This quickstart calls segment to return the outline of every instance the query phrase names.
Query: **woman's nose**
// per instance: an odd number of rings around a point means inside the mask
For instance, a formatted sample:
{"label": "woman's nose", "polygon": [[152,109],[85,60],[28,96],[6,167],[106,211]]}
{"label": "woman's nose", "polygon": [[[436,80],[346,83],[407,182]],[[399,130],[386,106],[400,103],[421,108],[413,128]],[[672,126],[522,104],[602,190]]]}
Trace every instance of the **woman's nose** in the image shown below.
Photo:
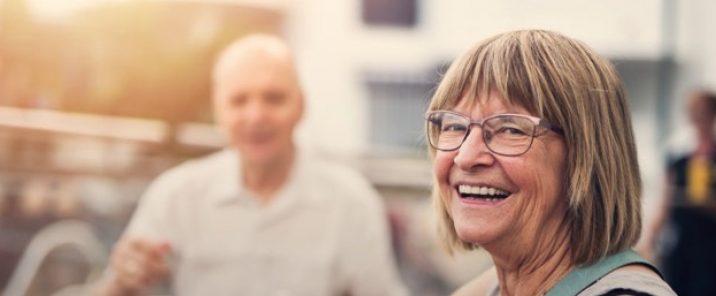
{"label": "woman's nose", "polygon": [[482,166],[490,166],[494,164],[495,158],[491,151],[488,149],[487,144],[484,140],[481,128],[477,127],[473,127],[470,131],[467,137],[458,150],[454,160],[455,164],[461,169],[467,171],[471,171]]}

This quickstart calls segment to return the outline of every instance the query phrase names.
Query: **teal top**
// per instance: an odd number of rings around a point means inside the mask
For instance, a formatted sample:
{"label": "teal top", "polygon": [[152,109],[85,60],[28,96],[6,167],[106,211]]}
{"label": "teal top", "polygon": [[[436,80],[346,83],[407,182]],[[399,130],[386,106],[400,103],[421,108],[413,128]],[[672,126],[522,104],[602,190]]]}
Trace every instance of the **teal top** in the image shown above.
{"label": "teal top", "polygon": [[547,296],[555,296],[576,295],[604,276],[621,267],[632,264],[642,264],[651,268],[661,276],[658,270],[649,262],[641,257],[631,249],[619,252],[605,258],[591,265],[579,267],[574,269],[551,289],[548,291]]}

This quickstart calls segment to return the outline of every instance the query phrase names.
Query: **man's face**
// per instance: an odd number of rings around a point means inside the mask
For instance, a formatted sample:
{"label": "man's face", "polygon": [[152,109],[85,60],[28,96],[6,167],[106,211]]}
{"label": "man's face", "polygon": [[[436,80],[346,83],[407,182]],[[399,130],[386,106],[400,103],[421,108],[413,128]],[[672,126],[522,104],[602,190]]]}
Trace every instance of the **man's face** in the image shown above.
{"label": "man's face", "polygon": [[259,53],[251,56],[245,56],[224,67],[214,79],[214,112],[217,123],[228,139],[231,146],[239,152],[243,162],[252,165],[271,165],[276,161],[280,161],[293,150],[293,132],[302,115],[303,105],[301,94],[293,68],[287,60]]}
{"label": "man's face", "polygon": [[712,126],[716,115],[708,98],[703,96],[703,94],[697,92],[690,95],[688,109],[690,120],[697,130],[698,134],[707,135],[711,134],[713,130]]}

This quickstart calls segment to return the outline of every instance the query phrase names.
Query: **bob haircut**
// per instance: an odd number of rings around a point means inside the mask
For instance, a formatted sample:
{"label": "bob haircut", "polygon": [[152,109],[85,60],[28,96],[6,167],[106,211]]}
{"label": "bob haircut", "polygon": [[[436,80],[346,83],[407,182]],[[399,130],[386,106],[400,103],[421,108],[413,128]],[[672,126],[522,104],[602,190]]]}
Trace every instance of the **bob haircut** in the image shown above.
{"label": "bob haircut", "polygon": [[[482,41],[457,58],[448,69],[431,100],[429,111],[450,109],[455,107],[463,96],[472,99],[483,93],[496,92],[507,103],[522,106],[533,115],[544,118],[562,128],[567,151],[562,193],[568,203],[568,211],[565,218],[573,263],[577,265],[591,263],[603,257],[633,246],[639,237],[641,226],[640,198],[641,182],[629,112],[621,80],[611,63],[580,42],[555,32],[540,30],[524,30],[504,33]],[[438,212],[439,230],[444,243],[450,253],[456,250],[473,250],[476,246],[459,238],[437,185],[433,191],[434,206]],[[433,159],[437,151],[429,147],[430,154]]]}

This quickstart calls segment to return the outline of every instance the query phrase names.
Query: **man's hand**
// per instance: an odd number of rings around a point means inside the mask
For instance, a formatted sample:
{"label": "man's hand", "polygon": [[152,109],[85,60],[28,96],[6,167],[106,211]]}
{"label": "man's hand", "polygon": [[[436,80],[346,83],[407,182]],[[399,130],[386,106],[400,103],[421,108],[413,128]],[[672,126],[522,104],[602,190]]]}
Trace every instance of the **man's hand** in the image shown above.
{"label": "man's hand", "polygon": [[102,295],[141,295],[149,288],[169,275],[169,268],[167,260],[171,248],[168,242],[155,242],[140,238],[134,237],[124,237],[117,244],[111,258],[110,271],[102,286],[98,292]]}

